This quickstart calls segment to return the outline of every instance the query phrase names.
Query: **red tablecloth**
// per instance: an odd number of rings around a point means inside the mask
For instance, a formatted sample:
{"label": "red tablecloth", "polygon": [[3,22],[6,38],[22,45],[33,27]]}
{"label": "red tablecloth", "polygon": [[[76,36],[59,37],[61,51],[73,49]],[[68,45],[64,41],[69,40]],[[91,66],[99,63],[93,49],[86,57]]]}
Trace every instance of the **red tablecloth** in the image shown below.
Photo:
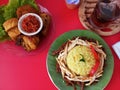
{"label": "red tablecloth", "polygon": [[[51,44],[57,37],[65,32],[76,29],[85,29],[81,24],[78,17],[78,9],[72,10],[71,10],[67,8],[64,0],[37,0],[38,3],[45,7],[51,12],[54,26],[54,39],[53,37],[49,45],[47,45],[47,47],[39,53],[33,55],[27,56],[21,56],[11,55],[11,53],[6,52],[5,53],[1,47],[0,48],[0,90],[57,90],[56,88],[51,81],[48,75],[46,67],[46,60],[47,54]],[[108,44],[110,47],[112,51],[114,58],[114,70],[113,75],[111,80],[105,89],[106,90],[120,90],[119,82],[120,80],[120,62],[118,58],[113,50],[111,46],[115,43],[120,40],[120,33],[117,34],[112,36],[104,37],[103,38]],[[0,3],[1,4],[5,3],[8,1],[6,0],[1,0]]]}

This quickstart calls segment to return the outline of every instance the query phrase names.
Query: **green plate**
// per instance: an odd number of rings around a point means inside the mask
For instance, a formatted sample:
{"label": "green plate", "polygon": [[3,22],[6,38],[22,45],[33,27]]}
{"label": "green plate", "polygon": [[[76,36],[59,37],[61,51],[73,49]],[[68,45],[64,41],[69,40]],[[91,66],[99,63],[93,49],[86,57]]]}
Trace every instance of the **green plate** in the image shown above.
{"label": "green plate", "polygon": [[[48,73],[53,83],[58,89],[63,90],[73,90],[73,87],[71,86],[66,86],[66,84],[63,79],[61,75],[61,74],[56,72],[56,61],[55,56],[52,56],[52,52],[55,50],[56,50],[65,42],[69,39],[70,39],[76,36],[85,37],[93,39],[99,41],[100,44],[104,46],[103,47],[105,50],[106,55],[107,53],[107,57],[105,61],[105,65],[104,69],[103,76],[99,78],[100,81],[96,83],[89,86],[85,86],[84,90],[103,90],[109,82],[112,76],[113,71],[114,67],[114,63],[113,56],[109,47],[106,43],[101,37],[94,33],[90,31],[86,30],[72,30],[74,31],[67,32],[62,35],[55,40],[53,44],[52,44],[48,53],[47,61],[47,65]],[[80,88],[81,87],[77,86],[77,90],[80,90]]]}

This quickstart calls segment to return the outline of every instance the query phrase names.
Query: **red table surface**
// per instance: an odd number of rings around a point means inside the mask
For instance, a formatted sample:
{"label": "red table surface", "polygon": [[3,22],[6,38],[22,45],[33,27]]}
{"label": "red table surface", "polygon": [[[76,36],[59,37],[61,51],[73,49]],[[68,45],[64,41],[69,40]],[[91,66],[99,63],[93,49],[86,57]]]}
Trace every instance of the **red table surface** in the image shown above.
{"label": "red table surface", "polygon": [[[57,90],[57,89],[53,84],[50,79],[47,72],[46,65],[46,59],[49,48],[53,41],[59,36],[65,32],[72,30],[79,29],[85,29],[80,22],[78,16],[78,9],[72,10],[71,10],[67,8],[64,0],[37,0],[38,3],[45,7],[51,12],[54,26],[54,37],[49,45],[41,52],[33,56],[25,56],[23,57],[11,55],[12,54],[2,51],[0,46],[0,90]],[[120,90],[119,82],[120,80],[120,62],[117,56],[113,50],[111,46],[115,43],[120,40],[120,33],[117,34],[112,36],[102,37],[107,43],[111,49],[114,57],[114,71],[111,80],[107,86],[104,90]],[[7,0],[0,0],[0,5],[4,3],[7,3]]]}

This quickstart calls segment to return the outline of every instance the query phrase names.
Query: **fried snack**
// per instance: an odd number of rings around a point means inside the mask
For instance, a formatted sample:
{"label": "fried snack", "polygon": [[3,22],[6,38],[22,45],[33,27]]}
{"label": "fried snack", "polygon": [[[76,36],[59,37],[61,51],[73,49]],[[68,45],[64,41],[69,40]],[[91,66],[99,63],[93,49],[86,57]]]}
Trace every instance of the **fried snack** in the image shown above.
{"label": "fried snack", "polygon": [[41,32],[41,33],[43,36],[47,36],[48,30],[50,25],[50,21],[51,21],[50,15],[49,15],[45,13],[40,13],[40,15],[43,21],[43,28]]}
{"label": "fried snack", "polygon": [[18,35],[19,36],[21,33],[19,31],[17,26],[13,28],[8,31],[8,35],[10,36],[13,41],[15,41]]}
{"label": "fried snack", "polygon": [[17,36],[19,36],[21,34],[19,30],[18,29],[18,19],[16,18],[12,18],[8,20],[3,23],[3,28],[4,26],[5,30],[8,34],[10,38],[14,41],[16,40]]}
{"label": "fried snack", "polygon": [[40,41],[39,37],[37,36],[30,36],[32,37],[28,36],[30,37],[23,35],[22,39],[22,43],[21,43],[25,50],[30,51],[35,50],[37,47]]}
{"label": "fried snack", "polygon": [[30,5],[25,5],[20,7],[19,7],[16,12],[18,18],[19,18],[23,15],[27,13],[34,13],[38,14],[40,12],[34,8]]}
{"label": "fried snack", "polygon": [[18,23],[18,19],[16,18],[12,18],[8,20],[3,23],[3,27],[4,27],[6,32],[7,32],[12,28],[16,27]]}

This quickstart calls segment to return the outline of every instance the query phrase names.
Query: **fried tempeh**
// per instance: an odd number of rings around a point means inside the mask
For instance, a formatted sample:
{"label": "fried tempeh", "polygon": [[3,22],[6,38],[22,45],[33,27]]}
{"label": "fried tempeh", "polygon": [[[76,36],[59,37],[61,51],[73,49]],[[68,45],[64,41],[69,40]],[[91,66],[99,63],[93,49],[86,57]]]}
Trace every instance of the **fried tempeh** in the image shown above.
{"label": "fried tempeh", "polygon": [[15,41],[17,37],[21,34],[19,31],[17,26],[13,28],[8,31],[8,34],[13,41]]}
{"label": "fried tempeh", "polygon": [[48,32],[50,24],[51,19],[50,15],[49,15],[45,13],[40,13],[41,18],[42,18],[44,26],[43,24],[43,28],[41,32],[43,36],[46,36]]}
{"label": "fried tempeh", "polygon": [[6,32],[7,32],[11,29],[17,26],[18,24],[18,19],[16,18],[12,18],[8,20],[3,23],[3,27],[4,27]]}
{"label": "fried tempeh", "polygon": [[8,20],[3,23],[3,28],[4,26],[5,30],[8,34],[10,38],[14,41],[16,40],[17,36],[19,36],[21,34],[19,30],[18,29],[18,19],[16,18],[12,18]]}
{"label": "fried tempeh", "polygon": [[23,36],[22,39],[23,43],[22,41],[22,45],[27,51],[31,51],[36,49],[38,45],[40,40],[38,36],[33,36],[29,37],[27,36]]}

